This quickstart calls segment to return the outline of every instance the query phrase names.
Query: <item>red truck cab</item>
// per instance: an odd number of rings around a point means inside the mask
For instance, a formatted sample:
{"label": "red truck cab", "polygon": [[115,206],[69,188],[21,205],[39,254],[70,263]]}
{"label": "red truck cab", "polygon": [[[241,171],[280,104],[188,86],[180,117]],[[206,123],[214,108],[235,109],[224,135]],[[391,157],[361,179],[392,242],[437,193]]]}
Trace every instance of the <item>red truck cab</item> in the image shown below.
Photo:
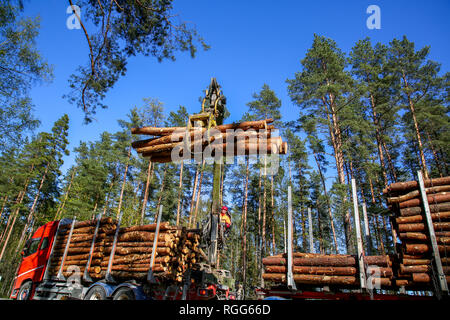
{"label": "red truck cab", "polygon": [[56,232],[58,227],[59,221],[53,221],[47,223],[36,230],[32,237],[26,243],[22,252],[22,260],[17,272],[12,292],[9,298],[21,300],[27,300],[32,299],[36,286],[42,281],[50,255]]}

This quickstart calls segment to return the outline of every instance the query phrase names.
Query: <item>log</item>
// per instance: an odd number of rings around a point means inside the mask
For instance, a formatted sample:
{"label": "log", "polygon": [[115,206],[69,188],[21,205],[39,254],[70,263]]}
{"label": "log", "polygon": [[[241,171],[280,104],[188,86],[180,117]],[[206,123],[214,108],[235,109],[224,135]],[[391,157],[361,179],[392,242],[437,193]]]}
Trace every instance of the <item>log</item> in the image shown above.
{"label": "log", "polygon": [[[268,123],[272,123],[274,119],[264,119],[266,120],[251,121],[247,121],[239,123],[226,124],[213,127],[215,130],[224,131],[232,129],[242,129],[244,130],[252,128],[253,129],[262,129],[266,128]],[[174,133],[175,131],[182,132],[186,130],[186,127],[168,127],[164,128],[158,127],[143,127],[141,128],[132,128],[131,131],[132,134],[142,134],[158,136],[168,135]]]}
{"label": "log", "polygon": [[[140,241],[138,242],[117,242],[116,246],[119,247],[152,247],[153,245],[153,241]],[[158,241],[157,246],[160,247],[164,247],[175,248],[176,246],[177,241],[173,240],[175,241]],[[105,246],[112,246],[113,242],[107,242],[106,241]]]}
{"label": "log", "polygon": [[[115,253],[115,254],[120,255],[125,255],[139,253],[151,253],[153,248],[149,247],[117,247]],[[156,254],[166,255],[175,253],[171,249],[167,247],[162,247],[164,248],[157,248],[156,252],[158,253]],[[108,254],[111,252],[111,248],[105,248],[104,252],[106,253],[104,254]]]}
{"label": "log", "polygon": [[[416,232],[408,232],[404,233],[399,233],[399,238],[403,240],[407,240],[424,241],[429,242],[430,240],[428,236],[424,233]],[[446,237],[436,236],[437,243],[442,244],[450,244],[450,237]]]}
{"label": "log", "polygon": [[[139,272],[148,272],[150,268],[150,264],[149,262],[146,264],[132,264],[130,265],[126,264],[116,265],[112,264],[111,270],[118,271]],[[167,267],[160,264],[155,264],[153,268],[154,273],[155,272],[163,272],[168,270],[168,268]]]}
{"label": "log", "polygon": [[[248,142],[236,143],[232,146],[228,145],[227,143],[204,146],[202,145],[201,152],[203,156],[207,158],[214,157],[217,151],[224,156],[229,152],[233,152],[233,155],[238,155],[267,154],[285,154],[287,150],[283,147],[283,143],[280,137],[268,139],[267,144],[253,143]],[[165,145],[148,147],[146,151],[142,153],[142,157],[152,157],[152,162],[172,161],[172,154],[165,153],[164,155],[160,155],[157,151],[172,149],[178,145],[182,145],[182,143],[176,143],[174,144],[169,144]],[[191,159],[195,159],[195,153],[191,150],[189,154],[184,157],[184,153],[180,151],[179,156],[184,158]],[[205,152],[207,146],[211,148],[210,152]]]}
{"label": "log", "polygon": [[[407,200],[415,198],[420,196],[420,190],[415,190],[405,194],[397,197],[393,197],[387,198],[388,205],[389,204],[403,202]],[[450,191],[450,185],[444,185],[442,186],[427,188],[425,190],[427,194],[449,191]]]}
{"label": "log", "polygon": [[[119,233],[120,234],[122,234],[130,232],[136,232],[140,231],[153,232],[156,230],[156,224],[148,224],[150,225],[145,225],[133,226],[124,228],[120,228]],[[160,225],[160,232],[163,233],[163,231],[172,230],[176,230],[176,227],[170,226],[170,222],[161,222]]]}
{"label": "log", "polygon": [[389,278],[382,277],[380,278],[371,278],[372,285],[377,285],[383,287],[388,287],[392,286],[392,280]]}
{"label": "log", "polygon": [[428,274],[424,273],[414,273],[412,274],[413,282],[420,283],[426,283],[430,282],[430,276]]}
{"label": "log", "polygon": [[425,273],[430,271],[431,270],[430,265],[408,265],[400,264],[400,272],[403,273]]}
{"label": "log", "polygon": [[[430,212],[433,213],[441,212],[450,211],[450,202],[443,202],[445,203],[441,203],[435,204],[429,203]],[[400,209],[400,215],[403,216],[410,216],[414,215],[425,214],[421,206],[416,206],[418,207],[415,207]]]}
{"label": "log", "polygon": [[[125,233],[119,234],[118,239],[119,242],[153,242],[155,236],[155,232],[141,231],[133,231]],[[158,237],[158,242],[166,242],[173,241],[175,237],[172,235],[168,233],[160,233]]]}
{"label": "log", "polygon": [[[430,212],[433,213],[441,212],[450,211],[450,202],[444,202],[446,203],[441,203],[435,204],[429,203]],[[400,209],[400,215],[403,216],[410,216],[414,215],[425,214],[423,210],[422,206],[419,206],[415,207]]]}
{"label": "log", "polygon": [[[393,192],[403,192],[409,190],[415,189],[419,189],[419,186],[417,181],[410,181],[406,182],[402,182],[394,183],[390,185],[383,190],[383,193],[386,194]],[[428,179],[424,180],[424,184],[425,188],[433,186],[450,185],[450,176],[446,177],[433,179]]]}
{"label": "log", "polygon": [[[428,204],[429,203],[431,203],[435,204],[440,203],[444,203],[450,201],[450,193],[448,192],[440,192],[442,193],[427,195]],[[403,202],[399,203],[399,207],[400,209],[420,206],[422,203],[422,199],[417,198],[419,199],[413,199]]]}
{"label": "log", "polygon": [[[88,259],[89,255],[90,254],[82,254],[80,255],[71,255],[66,257],[66,261],[79,260],[83,260]],[[94,251],[92,255],[92,259],[101,258],[104,256],[102,252],[96,252]],[[52,260],[52,261],[58,259],[58,257],[54,256]],[[62,260],[62,257],[61,258]]]}
{"label": "log", "polygon": [[[431,281],[431,277],[426,273],[413,273],[412,276],[413,282],[418,283],[430,283]],[[446,274],[446,282],[449,283],[450,283],[450,276],[447,276]]]}
{"label": "log", "polygon": [[[396,218],[396,220],[397,224],[412,223],[416,223],[425,221],[425,220],[424,216],[420,215],[415,215],[411,216],[405,217],[400,217]],[[450,219],[450,211],[445,211],[447,212],[432,213],[431,216],[433,221],[445,220]]]}
{"label": "log", "polygon": [[[170,143],[177,143],[184,142],[185,138],[185,132],[179,134],[174,134],[163,136],[159,138],[148,139],[136,141],[132,143],[132,147],[139,153],[151,151],[151,149],[146,149],[149,147],[158,145],[162,145]],[[235,141],[243,137],[260,138],[271,138],[271,129],[263,132],[253,130],[241,132],[222,132],[222,139],[226,139],[231,133],[235,137]],[[200,132],[190,131],[188,141],[192,142],[196,134],[198,135],[201,134],[202,140],[204,137],[204,133],[206,130],[206,128],[202,128]]]}
{"label": "log", "polygon": [[[332,254],[312,253],[294,252],[293,251],[292,256],[298,258],[354,258],[354,256],[353,255],[345,254]],[[267,257],[270,258],[287,258],[287,254],[285,253],[281,253],[279,254],[274,255]]]}
{"label": "log", "polygon": [[406,266],[424,265],[430,265],[431,261],[432,260],[426,259],[403,259],[402,262],[403,265]]}
{"label": "log", "polygon": [[[357,263],[354,257],[315,257],[309,258],[306,257],[302,258],[293,258],[293,265],[298,266],[336,266],[334,267],[343,266],[353,266]],[[287,265],[287,259],[283,258],[273,257],[267,257],[262,260],[263,265]]]}
{"label": "log", "polygon": [[[69,248],[67,252],[67,256],[68,255],[85,254],[90,252],[90,248],[88,247],[78,247],[71,248],[69,245]],[[98,252],[99,253],[104,251],[104,247],[102,246],[101,246],[94,249],[94,252]],[[64,251],[64,250],[59,249],[61,250],[55,250],[54,253],[56,255],[63,255]]]}
{"label": "log", "polygon": [[[401,232],[411,232],[424,231],[428,230],[424,223],[413,223],[409,224],[399,224],[398,227],[398,231]],[[442,230],[446,231],[450,231],[450,222],[435,222],[434,221],[433,226],[436,231],[440,231]]]}
{"label": "log", "polygon": [[[96,226],[97,224],[97,219],[93,220],[88,220],[75,222],[74,228],[74,232],[75,230],[80,228],[92,226]],[[100,222],[100,226],[112,224],[115,228],[117,222],[110,217],[103,217]],[[68,224],[60,226],[60,231],[62,231],[67,230],[71,228],[71,224]]]}
{"label": "log", "polygon": [[371,276],[374,278],[378,278],[376,277],[383,278],[392,278],[394,274],[392,268],[388,267],[369,266],[367,269],[367,276],[373,275]]}
{"label": "log", "polygon": [[[113,264],[128,264],[136,262],[144,263],[143,262],[147,261],[148,264],[150,264],[151,254],[129,254],[131,255],[121,256],[115,256],[113,260]],[[159,264],[167,263],[172,260],[170,256],[161,256],[155,258],[155,264]],[[104,260],[99,264],[102,266],[107,266],[109,262],[109,258]]]}
{"label": "log", "polygon": [[[427,253],[432,251],[430,246],[427,244],[412,244],[406,243],[405,246],[405,252],[409,254],[420,254]],[[450,246],[442,245],[438,245],[438,249],[440,253],[444,254],[446,252],[450,252]]]}
{"label": "log", "polygon": [[381,255],[379,256],[364,256],[364,260],[366,264],[370,265],[374,265],[379,266],[388,267],[392,266],[392,263],[388,255]]}
{"label": "log", "polygon": [[[293,266],[293,274],[304,274],[325,275],[355,275],[357,271],[355,267],[309,267]],[[265,273],[286,273],[286,266],[279,266],[269,265],[265,267]]]}
{"label": "log", "polygon": [[[339,276],[317,275],[311,275],[293,274],[294,281],[299,284],[322,285],[356,285],[359,283],[354,276]],[[272,281],[282,283],[286,283],[286,275],[278,273],[266,273],[262,275],[264,280]]]}

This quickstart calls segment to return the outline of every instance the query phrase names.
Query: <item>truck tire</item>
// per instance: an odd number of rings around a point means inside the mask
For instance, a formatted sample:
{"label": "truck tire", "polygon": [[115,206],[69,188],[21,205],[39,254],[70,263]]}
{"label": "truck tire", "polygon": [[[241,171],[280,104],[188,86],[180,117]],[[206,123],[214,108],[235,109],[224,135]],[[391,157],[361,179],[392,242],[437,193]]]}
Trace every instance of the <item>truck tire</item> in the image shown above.
{"label": "truck tire", "polygon": [[88,290],[90,291],[85,295],[84,300],[106,300],[107,297],[105,289],[98,285],[97,285]]}
{"label": "truck tire", "polygon": [[133,290],[127,287],[122,287],[115,292],[113,296],[113,300],[134,300],[136,299]]}
{"label": "truck tire", "polygon": [[17,300],[30,300],[31,298],[32,291],[33,287],[33,285],[32,281],[26,281],[26,282],[22,284],[19,290],[18,297],[17,295]]}

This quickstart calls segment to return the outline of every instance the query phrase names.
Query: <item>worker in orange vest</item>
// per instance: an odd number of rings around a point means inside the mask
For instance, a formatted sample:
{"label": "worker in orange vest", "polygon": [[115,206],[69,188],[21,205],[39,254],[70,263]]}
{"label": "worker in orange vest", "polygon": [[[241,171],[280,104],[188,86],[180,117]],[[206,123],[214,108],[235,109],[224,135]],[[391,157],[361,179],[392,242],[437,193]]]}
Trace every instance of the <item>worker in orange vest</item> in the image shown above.
{"label": "worker in orange vest", "polygon": [[223,206],[221,210],[220,217],[220,222],[224,224],[225,228],[225,233],[228,233],[231,227],[231,215],[229,212],[227,207],[225,206]]}

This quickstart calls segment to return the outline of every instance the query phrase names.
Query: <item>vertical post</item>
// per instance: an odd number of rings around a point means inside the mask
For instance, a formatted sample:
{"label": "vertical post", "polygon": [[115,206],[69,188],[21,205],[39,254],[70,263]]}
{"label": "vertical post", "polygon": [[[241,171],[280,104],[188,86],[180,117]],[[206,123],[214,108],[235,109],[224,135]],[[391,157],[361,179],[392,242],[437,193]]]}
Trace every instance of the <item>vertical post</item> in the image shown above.
{"label": "vertical post", "polygon": [[309,249],[311,253],[314,253],[314,245],[313,230],[312,219],[311,208],[308,207],[308,215],[309,233]]}
{"label": "vertical post", "polygon": [[52,246],[45,270],[43,278],[44,283],[49,277],[49,271],[48,271],[54,255],[54,250],[56,242],[57,237],[58,237],[61,225],[61,221],[59,221],[57,229],[53,238]]}
{"label": "vertical post", "polygon": [[439,252],[436,238],[433,224],[428,201],[424,184],[422,173],[421,171],[417,171],[419,183],[420,191],[425,212],[426,220],[430,238],[434,260],[438,275],[439,285],[440,283],[440,288],[443,294],[448,294],[448,288],[445,275],[443,271],[442,263]]}
{"label": "vertical post", "polygon": [[147,281],[152,284],[156,283],[156,279],[154,277],[153,272],[154,260],[156,256],[156,253],[158,240],[160,225],[161,218],[163,205],[160,205],[157,221],[154,239],[153,242],[153,246],[151,255],[150,266],[149,271],[147,277]]}
{"label": "vertical post", "polygon": [[367,288],[366,283],[366,278],[364,260],[364,253],[361,235],[361,228],[359,214],[358,206],[357,197],[356,183],[354,177],[352,180],[352,192],[353,196],[354,214],[355,226],[357,241],[357,250],[359,266],[360,282],[361,289]]}
{"label": "vertical post", "polygon": [[371,254],[372,250],[372,245],[369,230],[369,226],[367,213],[366,204],[364,200],[362,206],[363,211],[364,225],[365,235],[367,248],[368,254]]}
{"label": "vertical post", "polygon": [[292,227],[293,223],[292,208],[292,203],[291,186],[288,186],[288,228],[287,226],[288,232],[288,238],[287,261],[287,285],[289,289],[293,290],[297,290],[294,279],[292,270],[293,268],[293,247],[292,249],[293,241],[293,231]]}
{"label": "vertical post", "polygon": [[123,213],[121,210],[118,217],[118,219],[115,234],[111,251],[110,255],[107,269],[105,277],[106,282],[114,283],[115,281],[111,274],[111,270],[116,249],[120,226]]}
{"label": "vertical post", "polygon": [[98,220],[96,224],[96,227],[91,244],[90,250],[85,269],[83,276],[83,280],[87,282],[93,282],[91,276],[90,278],[89,272],[92,260],[92,256],[94,249],[95,243],[99,228],[101,219],[102,217],[102,211],[98,216],[97,218]]}
{"label": "vertical post", "polygon": [[69,247],[73,231],[76,220],[76,216],[74,216],[74,218],[72,222],[71,227],[67,241],[62,259],[59,271],[58,270],[57,279],[59,280],[63,280],[65,279],[63,275],[63,269],[65,261]]}
{"label": "vertical post", "polygon": [[286,222],[287,221],[283,220],[283,228],[284,244],[284,253],[287,253],[287,243],[286,228]]}

